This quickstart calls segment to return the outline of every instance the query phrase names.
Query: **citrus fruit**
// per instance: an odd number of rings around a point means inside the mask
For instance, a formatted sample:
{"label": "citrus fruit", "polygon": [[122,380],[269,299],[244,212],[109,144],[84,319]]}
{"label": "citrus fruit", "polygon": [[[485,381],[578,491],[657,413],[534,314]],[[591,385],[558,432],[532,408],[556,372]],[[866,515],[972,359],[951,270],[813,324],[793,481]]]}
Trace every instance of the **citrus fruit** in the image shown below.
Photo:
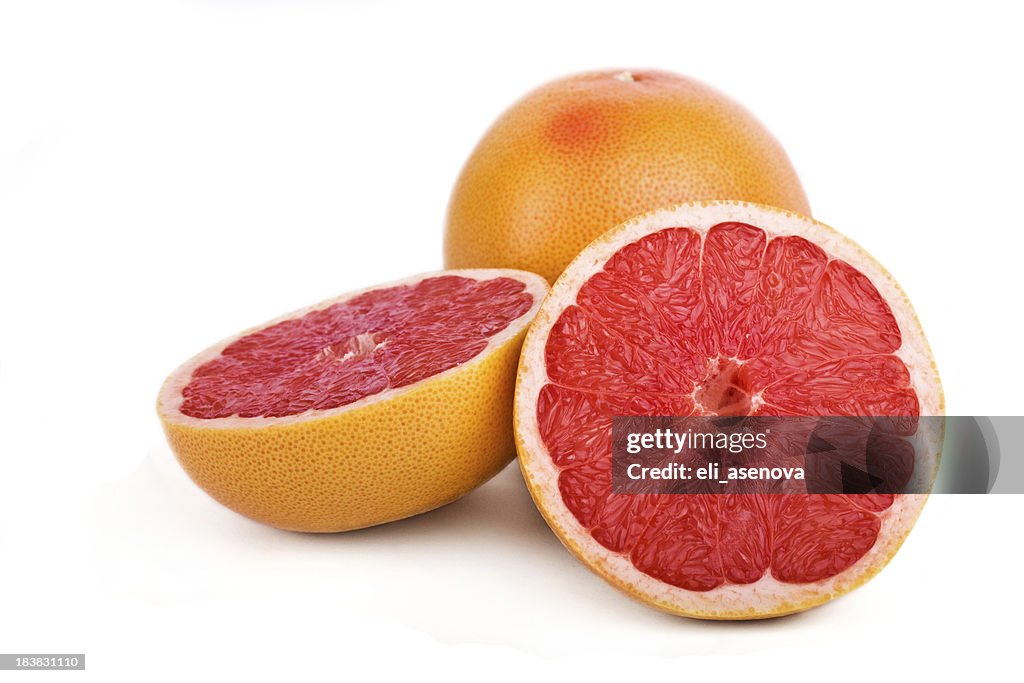
{"label": "citrus fruit", "polygon": [[[665,611],[704,618],[756,618],[786,614],[821,604],[864,583],[888,562],[909,532],[925,502],[926,494],[613,494],[610,462],[612,416],[791,415],[909,416],[941,414],[943,398],[934,360],[908,299],[890,275],[859,246],[821,223],[783,210],[740,202],[720,201],[688,204],[642,215],[609,231],[583,250],[552,287],[523,344],[515,401],[516,437],[521,467],[533,498],[552,529],[582,562],[621,590]],[[926,444],[936,463],[942,435]]]}
{"label": "citrus fruit", "polygon": [[438,507],[460,497],[498,472],[514,457],[511,412],[516,366],[523,337],[548,286],[538,275],[512,270],[462,270],[423,275],[339,297],[288,315],[210,347],[171,373],[159,394],[158,411],[171,447],[185,470],[200,487],[224,505],[255,520],[284,529],[321,532],[348,530],[400,519]]}
{"label": "citrus fruit", "polygon": [[578,74],[546,84],[514,104],[487,131],[462,169],[450,200],[444,249],[446,267],[511,267],[537,272],[552,282],[584,246],[611,227],[652,208],[693,200],[730,198],[773,205],[809,214],[807,199],[787,155],[770,133],[745,109],[717,91],[692,79],[666,72],[610,70]]}

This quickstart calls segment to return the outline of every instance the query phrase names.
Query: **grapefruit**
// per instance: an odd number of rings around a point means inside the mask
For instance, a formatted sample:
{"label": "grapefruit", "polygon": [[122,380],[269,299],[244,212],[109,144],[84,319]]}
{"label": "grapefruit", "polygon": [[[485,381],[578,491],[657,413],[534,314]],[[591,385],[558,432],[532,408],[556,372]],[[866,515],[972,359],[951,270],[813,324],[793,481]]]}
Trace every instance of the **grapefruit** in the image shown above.
{"label": "grapefruit", "polygon": [[[756,494],[613,494],[611,478],[611,426],[616,415],[797,415],[908,416],[942,414],[943,398],[935,363],[910,302],[891,276],[859,246],[825,225],[788,211],[740,202],[718,201],[683,205],[642,215],[606,233],[586,248],[554,284],[524,342],[517,382],[514,417],[520,464],[532,496],[551,528],[581,561],[613,585],[655,607],[678,614],[717,619],[759,618],[787,614],[819,605],[866,582],[892,558],[922,510],[926,495]],[[925,442],[932,462],[937,462],[942,436]]]}
{"label": "grapefruit", "polygon": [[608,70],[574,75],[547,84],[530,93],[505,112],[484,135],[462,169],[450,200],[444,249],[446,267],[512,267],[537,272],[552,282],[584,246],[609,228],[652,208],[693,200],[730,198],[769,204],[806,214],[810,212],[802,186],[784,150],[763,125],[737,103],[702,83],[668,72]]}
{"label": "grapefruit", "polygon": [[343,531],[388,522],[433,509],[462,496],[501,470],[514,456],[511,411],[517,361],[524,333],[548,287],[538,275],[512,270],[462,270],[423,275],[339,297],[290,314],[209,347],[171,373],[159,394],[158,411],[171,447],[188,475],[214,499],[249,518],[283,529],[317,532]]}

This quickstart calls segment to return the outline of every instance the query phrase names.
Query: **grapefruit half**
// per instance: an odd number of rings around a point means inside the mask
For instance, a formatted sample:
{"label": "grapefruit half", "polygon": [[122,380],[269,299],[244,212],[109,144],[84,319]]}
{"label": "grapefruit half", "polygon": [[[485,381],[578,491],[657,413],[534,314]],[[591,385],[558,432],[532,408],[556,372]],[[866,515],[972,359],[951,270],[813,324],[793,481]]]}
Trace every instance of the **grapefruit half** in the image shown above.
{"label": "grapefruit half", "polygon": [[[602,235],[581,253],[554,284],[523,345],[515,401],[515,431],[521,467],[534,500],[554,532],[583,563],[618,588],[651,605],[673,613],[703,618],[738,619],[784,615],[819,605],[864,583],[890,561],[916,520],[927,497],[923,494],[892,495],[612,494],[611,425],[615,415],[797,415],[910,416],[942,414],[943,396],[933,357],[909,301],[892,277],[861,248],[831,228],[804,216],[743,202],[716,201],[683,205],[642,215]],[[941,448],[941,435],[927,444],[935,463]]]}
{"label": "grapefruit half", "polygon": [[439,507],[465,494],[501,470],[514,456],[511,413],[517,360],[524,335],[548,286],[538,275],[514,270],[461,270],[423,275],[345,295],[285,316],[214,345],[172,372],[159,394],[158,411],[170,445],[184,469],[199,486],[224,505],[255,520],[288,530],[323,532],[348,530],[392,521]]}
{"label": "grapefruit half", "polygon": [[461,171],[450,200],[444,248],[446,267],[510,267],[536,272],[553,281],[583,247],[611,227],[649,209],[688,201],[726,197],[768,204],[807,214],[811,212],[799,179],[783,148],[766,128],[745,108],[716,90],[693,79],[665,71],[615,69],[577,74],[552,81],[527,94],[502,114],[481,139]]}

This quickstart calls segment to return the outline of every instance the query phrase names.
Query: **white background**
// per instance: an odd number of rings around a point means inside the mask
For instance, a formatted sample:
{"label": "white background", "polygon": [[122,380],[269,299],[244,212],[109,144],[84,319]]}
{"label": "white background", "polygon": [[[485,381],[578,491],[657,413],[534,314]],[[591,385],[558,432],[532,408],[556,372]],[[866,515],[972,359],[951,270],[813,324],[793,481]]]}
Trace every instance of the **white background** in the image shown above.
{"label": "white background", "polygon": [[[869,677],[895,668],[957,675],[996,664],[1019,648],[1021,497],[934,498],[902,551],[882,575],[854,594],[809,613],[768,623],[715,624],[668,617],[625,599],[574,561],[546,529],[513,467],[460,503],[407,522],[345,535],[312,537],[265,529],[216,505],[186,479],[165,444],[153,408],[162,377],[192,353],[239,329],[347,290],[440,267],[442,226],[448,194],[462,162],[492,118],[527,89],[558,75],[588,68],[649,66],[678,71],[706,80],[750,107],[783,142],[803,180],[816,217],[852,235],[894,273],[913,299],[940,365],[950,414],[1021,414],[1020,319],[1022,132],[1020,15],[1000,4],[820,3],[515,3],[231,1],[7,2],[0,4],[0,285],[4,318],[0,348],[0,652],[87,652],[90,678],[106,680],[194,675],[325,677],[362,680],[374,673],[403,673],[412,678],[538,678],[723,675]],[[683,655],[765,655],[718,661]]]}

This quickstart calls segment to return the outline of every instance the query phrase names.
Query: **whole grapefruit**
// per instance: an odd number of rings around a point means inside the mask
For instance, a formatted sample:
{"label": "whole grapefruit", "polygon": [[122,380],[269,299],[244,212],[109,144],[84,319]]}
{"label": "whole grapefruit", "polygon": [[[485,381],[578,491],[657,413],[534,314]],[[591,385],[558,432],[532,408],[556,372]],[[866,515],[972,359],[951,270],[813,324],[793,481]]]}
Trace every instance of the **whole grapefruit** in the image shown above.
{"label": "whole grapefruit", "polygon": [[539,273],[552,282],[584,246],[610,228],[639,213],[672,204],[699,199],[735,199],[767,204],[809,215],[809,205],[799,180],[783,148],[758,120],[737,103],[701,82],[663,71],[621,69],[584,73],[556,80],[532,92],[508,109],[484,135],[461,172],[450,201],[444,250],[446,267],[510,267]]}

